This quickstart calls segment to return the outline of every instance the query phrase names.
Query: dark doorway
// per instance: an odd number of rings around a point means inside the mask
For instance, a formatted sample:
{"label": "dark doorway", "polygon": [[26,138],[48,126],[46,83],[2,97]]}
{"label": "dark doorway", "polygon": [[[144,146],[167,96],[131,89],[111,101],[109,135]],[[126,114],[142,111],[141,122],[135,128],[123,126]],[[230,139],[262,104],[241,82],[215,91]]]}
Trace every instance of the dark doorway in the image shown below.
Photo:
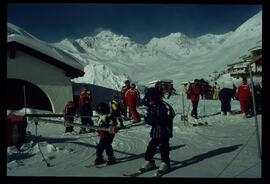
{"label": "dark doorway", "polygon": [[50,102],[46,94],[37,86],[29,82],[23,80],[17,79],[8,79],[7,82],[6,99],[7,109],[14,110],[19,110],[23,108],[24,106],[24,87],[25,85],[26,103],[26,107],[35,109],[52,111],[52,107]]}

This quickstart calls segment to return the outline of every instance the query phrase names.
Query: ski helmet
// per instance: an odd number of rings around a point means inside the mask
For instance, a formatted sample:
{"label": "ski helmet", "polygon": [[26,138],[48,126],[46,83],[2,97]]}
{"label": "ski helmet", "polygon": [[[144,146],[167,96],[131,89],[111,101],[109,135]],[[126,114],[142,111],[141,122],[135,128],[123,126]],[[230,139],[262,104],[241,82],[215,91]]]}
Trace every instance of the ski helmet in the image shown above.
{"label": "ski helmet", "polygon": [[109,107],[107,103],[102,102],[98,104],[96,110],[97,108],[97,113],[102,114],[108,114],[110,112]]}

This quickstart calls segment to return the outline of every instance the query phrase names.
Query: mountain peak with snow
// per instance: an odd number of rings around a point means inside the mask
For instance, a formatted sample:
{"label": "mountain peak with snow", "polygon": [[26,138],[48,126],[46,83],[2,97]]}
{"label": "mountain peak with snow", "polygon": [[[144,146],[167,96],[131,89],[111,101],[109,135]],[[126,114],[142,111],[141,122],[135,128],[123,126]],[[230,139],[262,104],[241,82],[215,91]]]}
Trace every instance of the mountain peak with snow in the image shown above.
{"label": "mountain peak with snow", "polygon": [[[114,89],[118,89],[123,80],[128,78],[137,83],[143,84],[157,79],[168,78],[173,80],[177,83],[207,76],[214,71],[236,61],[241,56],[247,53],[250,48],[259,45],[257,44],[262,38],[262,12],[260,12],[249,19],[240,26],[235,31],[231,31],[227,33],[218,35],[209,33],[195,38],[191,38],[180,32],[172,33],[167,36],[160,38],[153,38],[146,44],[139,44],[126,36],[116,34],[109,30],[103,30],[94,36],[87,36],[83,38],[79,38],[75,40],[67,38],[58,43],[54,43],[54,45],[75,57],[84,63],[86,76],[80,77],[77,81],[89,83],[89,81],[94,84],[103,86]],[[16,31],[27,36],[26,31],[16,28]],[[100,75],[98,78],[91,74]],[[110,81],[110,83],[105,83],[104,80]],[[7,32],[12,33],[10,28]],[[96,78],[90,80],[89,77]],[[113,76],[111,79],[109,73]]]}

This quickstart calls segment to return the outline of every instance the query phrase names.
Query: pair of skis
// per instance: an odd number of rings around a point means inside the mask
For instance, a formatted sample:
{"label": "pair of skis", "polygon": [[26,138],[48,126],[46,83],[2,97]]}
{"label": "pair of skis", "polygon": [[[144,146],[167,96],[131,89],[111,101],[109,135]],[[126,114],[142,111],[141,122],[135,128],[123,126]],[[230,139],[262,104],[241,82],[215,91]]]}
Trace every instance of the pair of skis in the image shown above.
{"label": "pair of skis", "polygon": [[84,166],[87,168],[93,168],[91,167],[101,168],[112,165],[119,163],[121,161],[115,161],[114,163],[108,164],[108,161],[102,162],[104,163],[96,164],[95,165],[94,161],[88,165]]}
{"label": "pair of skis", "polygon": [[[128,173],[124,173],[123,176],[130,177],[136,177],[141,175],[147,172],[149,172],[157,169],[157,167],[156,167],[149,169],[141,168],[135,172]],[[169,169],[164,171],[158,170],[154,173],[153,177],[160,177],[169,172],[171,169]]]}
{"label": "pair of skis", "polygon": [[187,119],[188,123],[189,123],[194,126],[204,126],[209,124],[205,121],[202,120],[204,119],[199,118],[197,119],[191,116],[188,116]]}

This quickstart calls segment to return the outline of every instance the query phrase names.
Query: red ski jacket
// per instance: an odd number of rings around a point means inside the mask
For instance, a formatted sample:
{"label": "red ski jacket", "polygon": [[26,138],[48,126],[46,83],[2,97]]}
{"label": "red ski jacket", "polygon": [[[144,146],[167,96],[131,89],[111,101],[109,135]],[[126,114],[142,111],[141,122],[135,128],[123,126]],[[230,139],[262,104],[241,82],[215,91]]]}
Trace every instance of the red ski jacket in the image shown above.
{"label": "red ski jacket", "polygon": [[121,99],[125,101],[125,95],[126,93],[130,88],[131,87],[123,86],[121,90]]}
{"label": "red ski jacket", "polygon": [[83,100],[85,97],[89,97],[91,106],[92,104],[92,99],[89,92],[88,91],[84,91],[80,94],[79,101],[79,107],[82,107],[83,103],[84,103]]}
{"label": "red ski jacket", "polygon": [[188,95],[189,95],[192,102],[197,101],[198,101],[201,93],[201,86],[198,84],[194,84],[193,86],[188,89]]}
{"label": "red ski jacket", "polygon": [[237,96],[240,101],[250,100],[252,96],[252,94],[249,86],[247,85],[249,84],[243,84],[240,86],[239,87],[236,93],[236,98]]}
{"label": "red ski jacket", "polygon": [[140,101],[140,95],[138,90],[134,89],[128,89],[125,94],[125,100],[128,106],[132,106],[137,105]]}

